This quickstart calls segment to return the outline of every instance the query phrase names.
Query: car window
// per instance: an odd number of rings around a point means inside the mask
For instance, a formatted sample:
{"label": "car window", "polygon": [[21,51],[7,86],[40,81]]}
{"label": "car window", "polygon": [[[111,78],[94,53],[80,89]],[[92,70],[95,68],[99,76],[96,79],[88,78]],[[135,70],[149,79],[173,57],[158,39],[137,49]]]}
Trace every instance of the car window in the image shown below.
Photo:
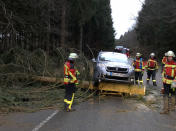
{"label": "car window", "polygon": [[119,49],[117,48],[123,48],[123,46],[116,46],[115,48]]}
{"label": "car window", "polygon": [[99,60],[102,61],[106,61],[117,62],[124,63],[128,63],[128,58],[124,55],[119,54],[115,53],[102,53],[101,55],[100,53]]}

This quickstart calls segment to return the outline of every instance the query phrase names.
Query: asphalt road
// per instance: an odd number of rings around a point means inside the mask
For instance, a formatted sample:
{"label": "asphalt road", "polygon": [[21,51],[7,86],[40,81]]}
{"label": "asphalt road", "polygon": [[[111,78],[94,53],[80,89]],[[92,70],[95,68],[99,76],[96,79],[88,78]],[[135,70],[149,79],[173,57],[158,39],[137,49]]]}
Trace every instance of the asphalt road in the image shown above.
{"label": "asphalt road", "polygon": [[[140,101],[133,99],[125,99],[121,97],[113,96],[99,96],[101,97],[92,98],[87,101],[82,103],[78,105],[73,105],[76,110],[75,112],[70,112],[68,113],[61,110],[47,110],[34,113],[18,113],[6,115],[0,115],[0,131],[176,131],[176,112],[172,112],[168,115],[160,115],[158,110],[153,109],[147,106]],[[161,80],[161,74],[159,73],[157,74],[158,82],[158,87],[147,86],[158,93],[162,85]],[[144,78],[147,77],[145,73]]]}
{"label": "asphalt road", "polygon": [[99,98],[91,99],[86,102],[73,106],[77,110],[74,112],[69,112],[50,110],[33,113],[23,113],[13,114],[6,116],[1,116],[0,119],[1,120],[0,125],[0,131],[59,131],[118,131],[176,131],[176,113],[172,113],[168,115],[160,115],[158,111],[153,110],[149,108],[142,103],[138,101],[130,99],[123,99],[122,97],[108,96],[102,96]]}

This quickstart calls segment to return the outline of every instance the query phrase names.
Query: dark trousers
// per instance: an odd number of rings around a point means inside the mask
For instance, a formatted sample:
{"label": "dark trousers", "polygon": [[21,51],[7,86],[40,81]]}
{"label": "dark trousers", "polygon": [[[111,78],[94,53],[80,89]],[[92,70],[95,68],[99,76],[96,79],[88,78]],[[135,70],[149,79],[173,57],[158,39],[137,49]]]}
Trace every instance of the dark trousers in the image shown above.
{"label": "dark trousers", "polygon": [[148,70],[147,73],[147,80],[149,81],[152,76],[152,81],[155,82],[156,82],[156,70]]}
{"label": "dark trousers", "polygon": [[167,96],[176,96],[176,90],[174,90],[171,88],[171,84],[167,84],[163,83],[164,87],[164,95]]}
{"label": "dark trousers", "polygon": [[135,72],[135,80],[136,82],[140,81],[138,82],[143,83],[142,78],[142,74],[143,76],[142,72]]}
{"label": "dark trousers", "polygon": [[74,98],[74,94],[76,90],[76,86],[73,82],[72,84],[65,84],[65,99],[64,97],[65,108],[71,109],[71,107],[73,103]]}

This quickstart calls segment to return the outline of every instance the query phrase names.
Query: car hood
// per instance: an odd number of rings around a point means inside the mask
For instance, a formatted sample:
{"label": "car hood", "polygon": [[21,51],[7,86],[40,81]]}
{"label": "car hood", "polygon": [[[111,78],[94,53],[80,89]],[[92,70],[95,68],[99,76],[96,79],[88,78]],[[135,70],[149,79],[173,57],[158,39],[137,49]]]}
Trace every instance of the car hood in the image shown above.
{"label": "car hood", "polygon": [[124,63],[114,62],[102,62],[100,63],[107,67],[115,67],[126,68],[130,68],[132,66],[128,63]]}

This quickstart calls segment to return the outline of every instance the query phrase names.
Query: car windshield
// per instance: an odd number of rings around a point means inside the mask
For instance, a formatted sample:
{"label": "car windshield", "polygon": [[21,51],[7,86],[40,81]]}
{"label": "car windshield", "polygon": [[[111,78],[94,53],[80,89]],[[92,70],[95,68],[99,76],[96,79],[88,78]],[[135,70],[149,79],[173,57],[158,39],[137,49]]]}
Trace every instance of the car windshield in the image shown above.
{"label": "car windshield", "polygon": [[102,61],[118,62],[123,63],[128,63],[128,59],[125,55],[121,54],[113,53],[103,53],[99,56],[99,60]]}

